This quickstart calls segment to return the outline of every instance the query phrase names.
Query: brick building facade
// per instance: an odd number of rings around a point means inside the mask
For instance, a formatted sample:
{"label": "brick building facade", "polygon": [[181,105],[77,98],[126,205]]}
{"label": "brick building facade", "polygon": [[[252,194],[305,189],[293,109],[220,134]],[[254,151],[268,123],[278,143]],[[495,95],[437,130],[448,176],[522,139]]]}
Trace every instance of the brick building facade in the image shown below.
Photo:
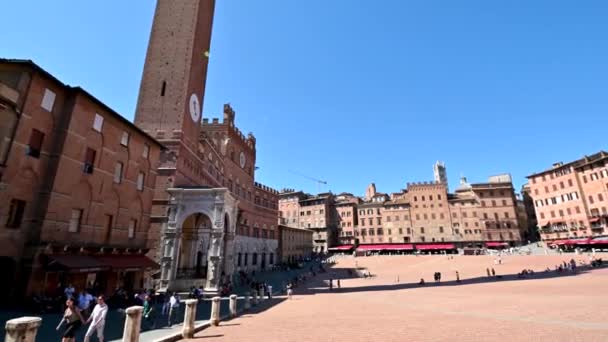
{"label": "brick building facade", "polygon": [[[335,204],[335,196],[330,193],[319,194],[315,196],[301,192],[297,192],[292,189],[286,189],[280,194],[279,205],[279,222],[283,225],[290,227],[303,228],[313,231],[313,251],[319,253],[325,252],[330,247],[336,243],[338,236],[338,215]],[[295,213],[298,217],[293,217]]]}
{"label": "brick building facade", "polygon": [[120,285],[128,289],[143,287],[143,270],[157,266],[146,257],[153,192],[161,145],[148,135],[81,88],[67,86],[32,62],[23,60],[0,60],[0,121],[3,127],[1,131],[0,192],[0,250],[3,268],[13,279],[3,282],[8,287],[0,291],[3,295],[42,294],[52,295],[58,285],[70,282],[78,288],[96,286],[99,291],[108,293]]}
{"label": "brick building facade", "polygon": [[155,250],[150,252],[161,264],[159,287],[179,289],[203,285],[209,288],[209,293],[217,292],[222,282],[228,281],[236,271],[248,271],[262,269],[274,263],[277,245],[278,192],[255,181],[256,139],[251,133],[245,135],[236,127],[234,110],[227,104],[223,110],[223,119],[202,119],[205,89],[215,3],[215,0],[188,0],[180,1],[158,0],[144,67],[135,119],[136,124],[168,148],[161,156],[154,200],[152,227]]}
{"label": "brick building facade", "polygon": [[608,153],[602,151],[568,163],[555,163],[552,168],[528,176],[529,195],[533,201],[540,235],[543,240],[554,240],[568,238],[595,237],[608,233],[606,228],[608,223]]}
{"label": "brick building facade", "polygon": [[340,244],[351,244],[355,242],[355,228],[358,222],[358,214],[357,207],[360,202],[360,199],[352,194],[348,193],[341,193],[335,197],[335,203],[334,207],[337,227],[337,239]]}
{"label": "brick building facade", "polygon": [[300,261],[310,256],[313,251],[313,231],[308,229],[278,225],[278,232],[279,236],[278,241],[278,260],[282,263],[292,264]]}
{"label": "brick building facade", "polygon": [[[447,184],[442,182],[430,182],[408,183],[406,189],[389,195],[377,192],[375,184],[370,184],[365,191],[365,196],[361,198],[347,194],[333,195],[333,200],[326,203],[324,209],[336,213],[337,239],[328,246],[356,244],[416,244],[449,243],[454,246],[467,247],[481,247],[498,243],[519,244],[527,229],[527,217],[520,217],[526,214],[522,204],[517,199],[510,178],[507,174],[489,178],[488,182],[482,183],[470,184],[463,178],[458,188],[452,193],[448,192]],[[310,220],[307,210],[302,206],[308,199],[316,197],[291,190],[280,195],[279,206],[283,223],[307,228]],[[292,219],[291,212],[300,210],[300,216]]]}

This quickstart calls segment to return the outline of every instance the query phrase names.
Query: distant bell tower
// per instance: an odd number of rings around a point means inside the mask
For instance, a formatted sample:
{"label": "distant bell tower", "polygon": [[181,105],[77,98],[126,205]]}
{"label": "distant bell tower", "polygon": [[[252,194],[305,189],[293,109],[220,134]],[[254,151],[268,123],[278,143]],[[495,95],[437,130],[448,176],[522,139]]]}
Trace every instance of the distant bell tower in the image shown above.
{"label": "distant bell tower", "polygon": [[444,184],[447,186],[448,184],[446,168],[445,163],[441,162],[442,161],[438,161],[434,164],[433,168],[434,174],[434,178],[435,182]]}
{"label": "distant bell tower", "polygon": [[196,146],[198,140],[207,73],[215,0],[158,0],[156,7],[140,88],[135,117],[135,124],[162,142],[177,140],[189,146]]}

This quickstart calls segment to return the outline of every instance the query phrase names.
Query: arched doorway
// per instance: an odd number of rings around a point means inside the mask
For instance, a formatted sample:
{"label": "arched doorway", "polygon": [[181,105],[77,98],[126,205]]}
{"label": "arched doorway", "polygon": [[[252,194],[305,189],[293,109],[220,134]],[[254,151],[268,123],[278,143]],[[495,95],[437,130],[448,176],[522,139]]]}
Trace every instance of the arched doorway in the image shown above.
{"label": "arched doorway", "polygon": [[195,272],[196,272],[197,277],[199,277],[203,275],[203,253],[200,249],[197,253],[196,264],[195,268],[196,268]]}
{"label": "arched doorway", "polygon": [[204,231],[211,229],[211,221],[209,217],[202,213],[195,213],[187,217],[183,222],[181,232],[180,247],[177,264],[177,278],[181,279],[204,278],[206,267],[206,259],[205,257],[207,253],[204,241]]}

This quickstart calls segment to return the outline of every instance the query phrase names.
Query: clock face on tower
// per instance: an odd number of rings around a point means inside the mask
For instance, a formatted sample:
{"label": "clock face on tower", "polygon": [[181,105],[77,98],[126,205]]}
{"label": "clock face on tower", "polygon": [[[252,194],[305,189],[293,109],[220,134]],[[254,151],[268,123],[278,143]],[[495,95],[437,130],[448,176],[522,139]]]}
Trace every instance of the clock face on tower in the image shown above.
{"label": "clock face on tower", "polygon": [[246,162],[246,158],[244,153],[242,151],[240,154],[240,167],[243,168],[245,167]]}
{"label": "clock face on tower", "polygon": [[196,123],[199,121],[200,117],[200,113],[201,109],[199,101],[197,96],[194,92],[190,97],[189,104],[189,108],[191,119]]}

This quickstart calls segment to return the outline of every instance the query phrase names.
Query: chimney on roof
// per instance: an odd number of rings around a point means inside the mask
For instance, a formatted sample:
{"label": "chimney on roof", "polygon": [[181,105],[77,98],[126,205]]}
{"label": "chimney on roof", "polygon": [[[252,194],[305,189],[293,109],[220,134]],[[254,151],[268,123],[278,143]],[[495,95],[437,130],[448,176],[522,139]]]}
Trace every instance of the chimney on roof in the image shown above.
{"label": "chimney on roof", "polygon": [[561,162],[557,162],[552,165],[554,169],[563,166],[564,163],[560,161]]}

